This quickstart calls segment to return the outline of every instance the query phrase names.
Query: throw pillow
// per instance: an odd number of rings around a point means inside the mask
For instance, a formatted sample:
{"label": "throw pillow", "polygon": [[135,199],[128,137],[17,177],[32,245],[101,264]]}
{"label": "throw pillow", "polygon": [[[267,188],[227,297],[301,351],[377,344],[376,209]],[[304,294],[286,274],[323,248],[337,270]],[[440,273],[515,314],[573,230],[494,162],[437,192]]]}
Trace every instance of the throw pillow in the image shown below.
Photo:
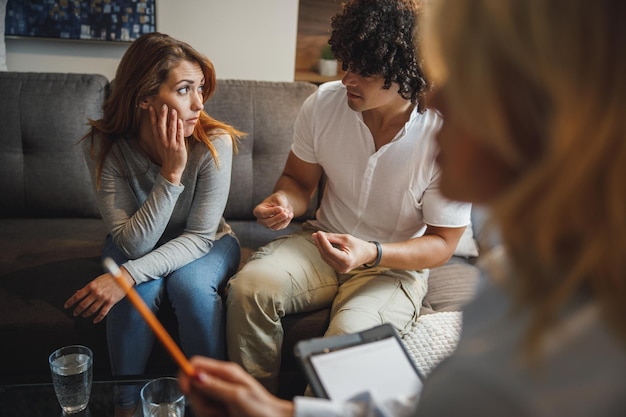
{"label": "throw pillow", "polygon": [[477,257],[479,254],[478,247],[473,234],[473,226],[471,222],[465,229],[463,234],[460,240],[454,253],[455,256],[466,257],[464,258],[473,257]]}

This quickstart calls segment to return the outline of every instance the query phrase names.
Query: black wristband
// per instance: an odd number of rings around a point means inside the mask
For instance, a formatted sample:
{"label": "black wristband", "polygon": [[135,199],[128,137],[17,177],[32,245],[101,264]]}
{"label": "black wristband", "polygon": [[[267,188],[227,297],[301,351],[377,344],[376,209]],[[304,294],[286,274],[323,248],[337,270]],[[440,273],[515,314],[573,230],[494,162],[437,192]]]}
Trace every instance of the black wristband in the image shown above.
{"label": "black wristband", "polygon": [[380,243],[376,241],[368,241],[371,243],[375,244],[375,245],[377,249],[377,256],[375,260],[372,264],[363,264],[363,266],[367,268],[371,268],[375,267],[379,265],[382,257],[382,248]]}

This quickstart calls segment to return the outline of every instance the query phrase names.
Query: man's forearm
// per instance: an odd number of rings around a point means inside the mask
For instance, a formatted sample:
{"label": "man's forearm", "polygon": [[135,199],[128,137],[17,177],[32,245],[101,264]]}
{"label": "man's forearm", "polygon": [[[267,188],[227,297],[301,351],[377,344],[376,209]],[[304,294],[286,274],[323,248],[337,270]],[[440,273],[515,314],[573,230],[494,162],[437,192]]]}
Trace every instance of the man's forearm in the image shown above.
{"label": "man's forearm", "polygon": [[445,264],[453,254],[465,227],[459,228],[441,228],[435,233],[427,233],[420,237],[401,242],[384,244],[383,249],[382,266],[400,269],[416,269],[433,268]]}
{"label": "man's forearm", "polygon": [[314,189],[310,190],[300,184],[291,177],[287,175],[283,174],[278,180],[274,188],[274,192],[280,192],[284,194],[288,200],[292,208],[295,217],[303,215],[306,211],[309,205],[312,196],[314,192]]}

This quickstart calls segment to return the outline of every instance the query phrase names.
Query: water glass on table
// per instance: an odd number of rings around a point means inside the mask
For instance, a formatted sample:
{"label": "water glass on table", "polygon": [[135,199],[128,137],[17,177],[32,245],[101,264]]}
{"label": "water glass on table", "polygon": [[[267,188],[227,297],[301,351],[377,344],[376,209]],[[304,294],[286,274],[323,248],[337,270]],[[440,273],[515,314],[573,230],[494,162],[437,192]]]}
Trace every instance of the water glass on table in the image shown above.
{"label": "water glass on table", "polygon": [[64,414],[72,414],[77,413],[87,408],[91,392],[93,368],[93,355],[90,349],[81,345],[73,345],[60,348],[49,356],[49,361],[54,389],[59,403],[62,409]]}
{"label": "water glass on table", "polygon": [[142,387],[140,395],[143,409],[143,417],[184,417],[185,411],[185,401],[184,394],[180,391],[178,380],[172,377],[165,377],[152,380]]}

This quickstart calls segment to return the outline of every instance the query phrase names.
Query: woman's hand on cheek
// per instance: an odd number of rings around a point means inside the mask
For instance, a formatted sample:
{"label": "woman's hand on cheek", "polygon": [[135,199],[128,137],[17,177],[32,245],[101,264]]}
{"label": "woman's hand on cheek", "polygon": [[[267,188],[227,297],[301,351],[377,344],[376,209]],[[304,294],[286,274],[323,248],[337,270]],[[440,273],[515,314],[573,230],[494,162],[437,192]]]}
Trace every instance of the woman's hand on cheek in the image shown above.
{"label": "woman's hand on cheek", "polygon": [[155,146],[161,160],[161,175],[173,184],[179,185],[187,162],[187,151],[182,120],[178,118],[177,109],[168,109],[167,105],[163,104],[158,112],[154,107],[150,108],[151,123],[155,140]]}

